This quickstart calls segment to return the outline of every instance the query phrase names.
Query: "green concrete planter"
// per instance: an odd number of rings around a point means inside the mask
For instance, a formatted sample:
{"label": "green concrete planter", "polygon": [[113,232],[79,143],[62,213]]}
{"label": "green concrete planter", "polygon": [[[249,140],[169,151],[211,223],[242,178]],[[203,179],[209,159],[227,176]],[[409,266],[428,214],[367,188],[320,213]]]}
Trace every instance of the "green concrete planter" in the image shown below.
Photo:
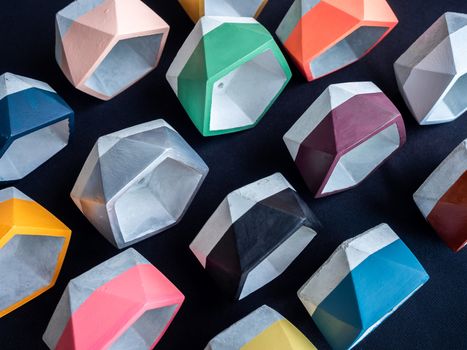
{"label": "green concrete planter", "polygon": [[285,87],[291,78],[291,72],[285,58],[269,32],[253,18],[203,17],[197,24],[179,51],[167,73],[167,79],[188,114],[199,131],[205,136],[212,136],[240,131],[254,127],[268,110]]}

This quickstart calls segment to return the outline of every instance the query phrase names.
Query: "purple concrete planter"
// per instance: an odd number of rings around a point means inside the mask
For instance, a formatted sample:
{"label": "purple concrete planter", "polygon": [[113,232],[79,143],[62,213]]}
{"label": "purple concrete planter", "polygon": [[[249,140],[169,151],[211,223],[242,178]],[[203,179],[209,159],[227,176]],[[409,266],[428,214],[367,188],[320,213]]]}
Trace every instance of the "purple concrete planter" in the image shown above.
{"label": "purple concrete planter", "polygon": [[356,186],[368,176],[394,152],[404,144],[406,139],[404,122],[399,111],[378,87],[371,82],[350,83],[331,85],[322,94],[284,136],[284,140],[298,168],[311,191],[315,193],[316,198],[334,194]]}

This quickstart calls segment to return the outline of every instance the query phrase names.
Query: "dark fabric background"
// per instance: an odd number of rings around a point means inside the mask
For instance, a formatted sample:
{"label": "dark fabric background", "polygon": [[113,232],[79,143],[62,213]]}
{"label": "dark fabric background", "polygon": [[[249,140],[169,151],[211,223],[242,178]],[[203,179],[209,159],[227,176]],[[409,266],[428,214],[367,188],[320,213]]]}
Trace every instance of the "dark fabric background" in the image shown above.
{"label": "dark fabric background", "polygon": [[[290,62],[295,77],[257,127],[246,132],[204,139],[190,121],[164,77],[168,67],[193,26],[176,0],[146,0],[147,4],[171,25],[169,39],[159,67],[136,85],[110,101],[103,102],[74,89],[61,72],[54,59],[54,14],[67,4],[69,0],[2,0],[0,11],[0,73],[7,71],[46,81],[69,103],[76,113],[76,132],[69,146],[37,170],[16,184],[18,188],[41,203],[73,230],[71,245],[56,287],[0,320],[0,349],[46,349],[41,337],[68,281],[118,253],[88,222],[70,200],[69,193],[80,170],[96,139],[101,135],[157,118],[165,118],[199,153],[211,169],[208,177],[181,223],[164,233],[133,246],[164,273],[186,295],[186,302],[158,346],[159,350],[202,349],[212,337],[261,305],[268,304],[288,318],[320,349],[329,349],[325,341],[296,296],[297,290],[328,257],[341,242],[383,222],[388,223],[417,256],[431,277],[430,281],[358,346],[363,349],[467,349],[467,249],[455,255],[444,245],[420,214],[412,199],[412,194],[441,161],[467,136],[467,115],[447,125],[420,127],[410,114],[398,92],[392,66],[394,62],[420,34],[445,11],[467,12],[467,1],[461,0],[389,0],[400,22],[394,31],[364,59],[332,75],[308,84]],[[223,198],[232,190],[277,171],[282,172],[304,198],[322,222],[325,228],[284,274],[268,285],[240,302],[234,303],[224,298],[188,249],[188,245]],[[365,80],[374,81],[399,108],[405,119],[408,135],[407,144],[375,173],[355,189],[323,199],[314,200],[301,179],[282,141],[282,136],[329,84]],[[273,33],[293,0],[271,0],[259,19]]]}

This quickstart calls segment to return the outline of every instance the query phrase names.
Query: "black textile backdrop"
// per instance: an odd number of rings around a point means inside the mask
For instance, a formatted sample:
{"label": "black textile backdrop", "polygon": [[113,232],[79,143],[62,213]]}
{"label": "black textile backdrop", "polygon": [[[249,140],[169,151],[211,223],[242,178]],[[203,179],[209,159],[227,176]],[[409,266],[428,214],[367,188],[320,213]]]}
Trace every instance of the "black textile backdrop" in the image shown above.
{"label": "black textile backdrop", "polygon": [[[88,154],[99,136],[150,120],[163,117],[195,148],[210,167],[209,175],[181,223],[170,230],[133,246],[165,274],[186,295],[186,302],[156,349],[202,349],[212,337],[264,303],[273,307],[294,323],[320,350],[329,348],[296,296],[297,290],[328,257],[341,242],[383,222],[388,223],[416,255],[431,277],[428,283],[359,345],[363,349],[467,349],[467,249],[456,254],[448,249],[425,221],[412,200],[412,194],[441,161],[467,136],[467,115],[447,125],[420,127],[410,114],[397,90],[392,63],[445,11],[467,12],[467,0],[388,0],[401,22],[365,59],[327,77],[307,83],[290,61],[294,78],[257,127],[245,132],[204,139],[192,124],[165,79],[165,74],[177,51],[194,26],[176,0],[145,0],[171,27],[168,42],[159,67],[141,81],[111,101],[103,102],[73,89],[54,60],[54,17],[56,12],[68,4],[69,0],[2,0],[0,11],[0,73],[7,71],[48,82],[70,105],[76,113],[76,132],[69,146],[41,167],[14,185],[47,208],[73,230],[71,244],[56,286],[19,309],[0,319],[0,349],[46,349],[41,337],[68,281],[118,253],[92,226],[70,200],[69,193]],[[230,191],[278,171],[282,172],[304,198],[324,225],[324,229],[282,276],[240,302],[232,302],[224,298],[188,249],[189,244],[220,202]],[[356,189],[315,201],[307,190],[282,141],[282,136],[329,84],[365,80],[374,81],[400,109],[406,123],[408,138],[406,145]],[[270,0],[259,19],[271,32],[275,31],[293,0]]]}

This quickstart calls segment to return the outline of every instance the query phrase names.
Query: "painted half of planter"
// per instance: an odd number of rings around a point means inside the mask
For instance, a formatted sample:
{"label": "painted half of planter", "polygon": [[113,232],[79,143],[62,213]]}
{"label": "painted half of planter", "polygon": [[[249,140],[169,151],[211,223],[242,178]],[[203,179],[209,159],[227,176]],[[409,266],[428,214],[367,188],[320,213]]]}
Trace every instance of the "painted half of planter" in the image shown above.
{"label": "painted half of planter", "polygon": [[199,156],[173,128],[163,120],[159,119],[115,132],[99,138],[87,159],[71,193],[71,197],[80,210],[104,237],[118,248],[122,248],[143,240],[167,229],[180,221],[203,182],[209,170],[207,166]]}
{"label": "painted half of planter", "polygon": [[44,334],[43,339],[50,349],[61,350],[108,349],[117,350],[130,349],[139,350],[152,349],[160,340],[180,308],[184,300],[183,294],[157,269],[134,249],[128,249],[70,281],[59,302]]}
{"label": "painted half of planter", "polygon": [[179,2],[192,20],[196,23],[202,16],[227,16],[250,17],[258,17],[261,12],[269,0],[179,0]]}
{"label": "painted half of planter", "polygon": [[232,192],[228,195],[209,219],[189,247],[201,264],[225,293],[231,298],[241,299],[265,285],[283,273],[287,268],[312,240],[321,227],[319,222],[303,200],[298,195],[292,187],[280,173],[276,173]]}
{"label": "painted half of planter", "polygon": [[292,350],[316,350],[316,348],[296,327],[280,314],[270,307],[263,305],[219,334],[208,343],[205,350],[262,350],[269,349]]}
{"label": "painted half of planter", "polygon": [[349,189],[359,184],[390,156],[405,143],[406,137],[404,122],[399,111],[379,88],[373,82],[355,82],[330,85],[299,119],[284,136],[284,141],[304,180],[316,197],[323,197]]}
{"label": "painted half of planter", "polygon": [[461,116],[467,109],[467,59],[467,14],[448,12],[440,17],[425,33],[420,36],[394,64],[396,76],[400,91],[413,115],[421,125],[436,124],[450,122]]}
{"label": "painted half of planter", "polygon": [[46,83],[10,73],[4,73],[0,78],[0,182],[6,182],[18,180],[26,176],[52,157],[67,145],[74,125],[74,114],[72,110],[60,96]]}
{"label": "painted half of planter", "polygon": [[408,299],[430,278],[411,251],[386,224],[382,224],[341,244],[331,256],[313,275],[298,292],[299,297],[317,326],[332,348],[336,350],[353,348],[397,309]]}
{"label": "painted half of planter", "polygon": [[455,251],[460,251],[467,243],[467,139],[460,143],[435,170],[414,194],[414,199],[416,203],[423,215],[447,245]]}
{"label": "painted half of planter", "polygon": [[309,82],[338,70],[360,59],[372,50],[397,24],[398,20],[386,0],[350,0],[346,1],[326,0],[295,0],[276,31],[277,36],[299,69]]}
{"label": "painted half of planter", "polygon": [[157,66],[164,48],[169,30],[168,24],[140,0],[75,0],[56,14],[56,38],[55,57],[61,69],[70,82],[78,89],[95,97],[105,100],[109,100],[126,89],[151,71]]}
{"label": "painted half of planter", "polygon": [[62,266],[70,240],[71,232],[66,226],[40,205],[14,187],[10,187],[0,191],[0,318],[9,313],[48,290],[55,284]]}
{"label": "painted half of planter", "polygon": [[231,17],[203,17],[196,25],[176,56],[167,73],[167,79],[194,124],[205,137],[239,131],[254,127],[260,120],[283,90],[292,76],[285,58],[270,33],[253,18]]}

